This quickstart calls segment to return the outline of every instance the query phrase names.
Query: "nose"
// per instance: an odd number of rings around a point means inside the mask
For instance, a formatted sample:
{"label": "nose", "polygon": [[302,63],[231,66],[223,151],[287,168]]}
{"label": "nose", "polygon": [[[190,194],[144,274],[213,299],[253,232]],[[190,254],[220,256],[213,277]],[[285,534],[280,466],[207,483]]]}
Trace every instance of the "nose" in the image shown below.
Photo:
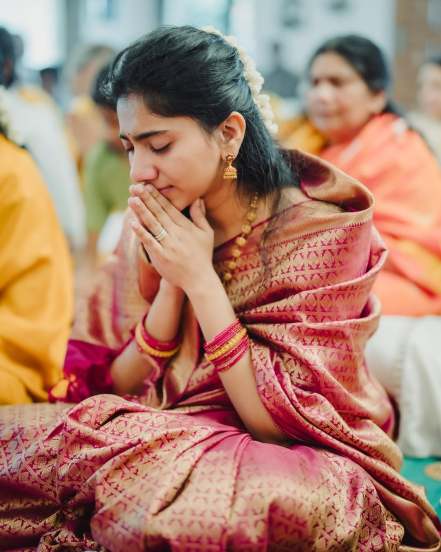
{"label": "nose", "polygon": [[334,91],[333,87],[329,82],[325,81],[320,81],[311,87],[309,94],[311,100],[315,102],[326,103],[332,101]]}
{"label": "nose", "polygon": [[130,178],[132,182],[137,183],[143,183],[155,180],[158,176],[158,170],[153,163],[151,158],[147,154],[134,150],[130,159]]}

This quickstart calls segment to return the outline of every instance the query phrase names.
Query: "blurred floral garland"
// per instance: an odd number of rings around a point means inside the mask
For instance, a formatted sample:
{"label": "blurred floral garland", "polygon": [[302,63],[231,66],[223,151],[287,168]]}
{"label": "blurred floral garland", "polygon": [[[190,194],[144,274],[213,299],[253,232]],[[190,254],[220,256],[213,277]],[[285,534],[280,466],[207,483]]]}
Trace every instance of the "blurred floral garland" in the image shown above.
{"label": "blurred floral garland", "polygon": [[263,77],[257,69],[254,61],[239,44],[236,38],[232,35],[226,36],[222,34],[219,30],[212,26],[206,26],[201,29],[208,33],[218,35],[226,42],[236,49],[244,67],[244,76],[249,86],[254,102],[259,110],[265,125],[272,136],[276,136],[278,131],[278,127],[274,120],[274,114],[271,107],[270,101],[270,97],[266,94],[261,93],[264,81]]}

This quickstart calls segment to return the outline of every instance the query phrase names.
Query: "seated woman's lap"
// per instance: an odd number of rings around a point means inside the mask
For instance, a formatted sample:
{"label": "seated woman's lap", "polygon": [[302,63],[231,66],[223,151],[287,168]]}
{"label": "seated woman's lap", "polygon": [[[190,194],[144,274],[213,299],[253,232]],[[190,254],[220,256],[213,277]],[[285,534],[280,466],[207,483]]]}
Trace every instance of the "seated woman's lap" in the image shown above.
{"label": "seated woman's lap", "polygon": [[[317,448],[294,444],[291,448],[256,442],[247,434],[234,427],[174,412],[153,410],[111,395],[93,397],[68,410],[69,405],[40,405],[7,408],[0,412],[0,439],[8,443],[15,463],[0,463],[0,497],[14,501],[18,518],[28,516],[17,504],[16,496],[29,495],[22,508],[36,512],[41,499],[48,503],[41,513],[42,519],[34,519],[35,538],[48,531],[48,520],[58,506],[67,520],[83,515],[85,505],[93,506],[91,529],[94,540],[113,550],[144,550],[167,545],[184,550],[193,543],[203,550],[212,545],[226,545],[235,550],[265,550],[269,542],[272,550],[306,550],[305,543],[312,549],[362,549],[383,550],[385,542],[401,538],[402,529],[383,507],[367,474],[350,460]],[[2,485],[2,479],[18,484],[14,499]],[[0,518],[0,536],[11,535],[12,528]],[[372,548],[372,542],[378,542],[378,548]]]}

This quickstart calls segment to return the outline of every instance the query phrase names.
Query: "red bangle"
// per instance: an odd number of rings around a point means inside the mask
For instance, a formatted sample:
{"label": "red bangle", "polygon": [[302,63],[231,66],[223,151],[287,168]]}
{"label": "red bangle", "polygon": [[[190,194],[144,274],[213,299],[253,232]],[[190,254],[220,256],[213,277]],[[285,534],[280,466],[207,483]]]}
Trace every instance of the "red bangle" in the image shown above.
{"label": "red bangle", "polygon": [[220,349],[222,347],[232,339],[239,333],[243,330],[243,326],[241,325],[240,321],[236,319],[233,323],[223,330],[218,334],[210,341],[205,343],[204,348],[205,352],[209,355]]}
{"label": "red bangle", "polygon": [[235,364],[246,354],[249,349],[249,340],[246,329],[236,320],[212,339],[204,345],[207,360],[213,364],[218,372],[222,372],[227,370]]}
{"label": "red bangle", "polygon": [[161,359],[166,359],[175,355],[178,351],[180,347],[180,340],[178,336],[170,341],[160,341],[151,336],[147,331],[145,327],[145,320],[146,316],[144,316],[141,322],[138,323],[135,329],[135,337],[138,350],[142,353]]}
{"label": "red bangle", "polygon": [[234,365],[248,352],[249,348],[249,339],[246,335],[233,350],[216,361],[215,365],[217,372],[222,372],[226,371]]}
{"label": "red bangle", "polygon": [[174,339],[167,341],[160,341],[151,336],[146,329],[145,325],[147,314],[143,318],[141,323],[142,335],[145,342],[151,347],[159,351],[167,352],[171,350],[175,349],[180,346],[181,340],[179,334],[176,335]]}

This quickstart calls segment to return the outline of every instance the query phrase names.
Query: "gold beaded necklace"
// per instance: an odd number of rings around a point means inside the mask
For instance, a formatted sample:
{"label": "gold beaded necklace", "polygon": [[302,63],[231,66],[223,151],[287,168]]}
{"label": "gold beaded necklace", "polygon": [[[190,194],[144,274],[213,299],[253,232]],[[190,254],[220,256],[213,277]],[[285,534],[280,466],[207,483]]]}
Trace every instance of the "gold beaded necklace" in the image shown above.
{"label": "gold beaded necklace", "polygon": [[245,217],[245,220],[241,228],[241,233],[234,241],[231,251],[231,259],[226,262],[227,270],[222,274],[222,278],[224,285],[229,283],[232,279],[234,270],[236,269],[238,260],[242,253],[242,251],[247,242],[249,236],[252,230],[252,224],[256,219],[257,215],[258,197],[257,192],[253,197],[250,203],[249,208]]}

